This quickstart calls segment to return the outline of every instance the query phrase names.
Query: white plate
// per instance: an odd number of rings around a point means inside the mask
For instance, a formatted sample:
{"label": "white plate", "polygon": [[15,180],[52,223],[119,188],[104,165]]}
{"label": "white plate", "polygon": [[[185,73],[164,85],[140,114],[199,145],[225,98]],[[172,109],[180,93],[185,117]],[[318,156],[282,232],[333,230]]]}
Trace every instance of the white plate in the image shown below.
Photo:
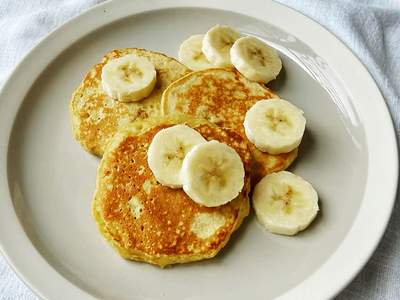
{"label": "white plate", "polygon": [[[1,93],[0,111],[0,239],[2,252],[16,271],[37,294],[46,299],[222,299],[268,299],[280,296],[284,299],[319,299],[333,296],[349,282],[366,262],[380,239],[390,216],[396,190],[398,162],[394,131],[385,103],[370,75],[350,51],[331,34],[313,21],[294,11],[271,1],[259,0],[235,1],[158,0],[144,1],[114,1],[98,6],[69,22],[51,34],[29,53],[12,74]],[[283,97],[291,100],[305,111],[307,122],[307,133],[301,146],[300,156],[292,169],[313,183],[320,194],[322,212],[310,229],[293,238],[269,234],[250,216],[225,249],[215,259],[162,270],[153,266],[122,260],[101,237],[90,215],[90,204],[95,182],[95,172],[98,160],[81,149],[71,136],[68,106],[70,96],[86,71],[110,49],[124,47],[142,47],[176,55],[179,43],[191,34],[204,32],[215,23],[228,24],[243,32],[265,38],[281,51],[285,70],[273,87]]]}

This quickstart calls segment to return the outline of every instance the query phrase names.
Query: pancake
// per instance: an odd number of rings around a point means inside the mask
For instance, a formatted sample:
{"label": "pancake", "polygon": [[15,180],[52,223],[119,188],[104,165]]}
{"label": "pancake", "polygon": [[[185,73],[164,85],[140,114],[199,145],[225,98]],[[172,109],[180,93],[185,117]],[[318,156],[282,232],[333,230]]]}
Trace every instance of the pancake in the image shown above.
{"label": "pancake", "polygon": [[[182,118],[154,118],[136,122],[117,133],[110,143],[100,163],[97,174],[96,190],[92,205],[93,216],[101,233],[124,258],[153,264],[163,267],[167,265],[201,260],[213,257],[225,246],[232,234],[240,225],[249,212],[249,197],[250,183],[249,172],[251,165],[251,156],[246,139],[229,129],[223,129],[209,122],[180,117]],[[235,149],[243,161],[246,173],[244,187],[238,197],[223,206],[215,207],[204,207],[191,200],[182,189],[174,189],[158,184],[147,163],[147,150],[154,136],[160,130],[182,122],[200,132],[206,140],[216,140],[226,143]]]}
{"label": "pancake", "polygon": [[[160,101],[162,93],[169,84],[189,72],[189,69],[174,59],[163,54],[141,49],[134,48],[114,50],[105,55],[100,63],[95,65],[87,74],[80,85],[73,94],[70,104],[70,110],[74,137],[82,146],[87,151],[98,156],[102,155],[109,140],[116,133],[118,129],[137,119],[143,119],[160,114]],[[103,91],[101,81],[101,74],[103,66],[111,59],[124,56],[130,54],[136,54],[141,57],[146,57],[154,64],[157,74],[157,82],[155,88],[149,96],[137,102],[125,103],[115,100],[110,97]]]}
{"label": "pancake", "polygon": [[[214,68],[190,73],[171,84],[163,93],[161,107],[163,115],[174,115],[181,114],[204,119],[221,126],[228,127],[246,137],[244,131],[243,123],[247,110],[258,101],[262,99],[278,98],[271,90],[260,84],[248,80],[237,71],[232,69]],[[297,156],[298,148],[286,154],[272,155],[259,151],[254,145],[250,143],[250,149],[254,159],[252,170],[252,178],[256,184],[266,174],[286,169],[294,160]]]}

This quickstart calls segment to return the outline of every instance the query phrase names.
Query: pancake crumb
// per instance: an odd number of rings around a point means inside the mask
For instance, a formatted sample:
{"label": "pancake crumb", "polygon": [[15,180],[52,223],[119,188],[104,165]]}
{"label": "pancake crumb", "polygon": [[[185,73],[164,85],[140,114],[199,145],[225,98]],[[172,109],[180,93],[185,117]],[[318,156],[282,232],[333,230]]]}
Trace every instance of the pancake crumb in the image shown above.
{"label": "pancake crumb", "polygon": [[153,186],[157,183],[152,180],[146,179],[144,183],[143,184],[143,189],[146,194],[150,194],[150,192]]}
{"label": "pancake crumb", "polygon": [[214,235],[219,228],[225,224],[225,217],[218,213],[199,213],[194,216],[191,226],[191,231],[198,237],[202,239],[208,238]]}
{"label": "pancake crumb", "polygon": [[129,203],[132,215],[133,215],[135,219],[139,218],[144,207],[140,200],[135,196],[133,196],[129,201]]}

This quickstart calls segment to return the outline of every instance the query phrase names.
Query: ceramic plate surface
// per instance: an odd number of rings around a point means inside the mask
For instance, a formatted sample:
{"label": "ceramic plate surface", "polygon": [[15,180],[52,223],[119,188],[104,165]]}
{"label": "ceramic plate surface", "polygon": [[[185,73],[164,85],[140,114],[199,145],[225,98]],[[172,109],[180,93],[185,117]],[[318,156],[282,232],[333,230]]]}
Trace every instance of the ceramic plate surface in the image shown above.
{"label": "ceramic plate surface", "polygon": [[[143,1],[121,1],[102,4],[74,19],[52,33],[28,54],[16,69],[2,90],[0,101],[0,238],[2,252],[23,280],[43,299],[269,299],[279,297],[283,299],[320,299],[334,296],[350,281],[367,261],[382,236],[393,206],[397,183],[397,148],[392,123],[382,96],[367,71],[349,50],[331,34],[316,23],[285,6],[266,0],[230,1],[161,0]],[[285,69],[271,87],[283,98],[288,99],[304,110],[307,121],[307,128],[298,159],[291,169],[313,183],[320,196],[321,213],[309,229],[295,237],[278,236],[266,232],[251,214],[223,251],[215,259],[165,269],[121,259],[99,234],[90,213],[90,204],[95,185],[95,176],[98,159],[86,153],[72,138],[68,106],[71,95],[88,69],[112,48],[141,47],[163,52],[176,58],[179,44],[190,35],[203,32],[217,23],[229,25],[244,33],[257,36],[267,41],[280,51]]]}

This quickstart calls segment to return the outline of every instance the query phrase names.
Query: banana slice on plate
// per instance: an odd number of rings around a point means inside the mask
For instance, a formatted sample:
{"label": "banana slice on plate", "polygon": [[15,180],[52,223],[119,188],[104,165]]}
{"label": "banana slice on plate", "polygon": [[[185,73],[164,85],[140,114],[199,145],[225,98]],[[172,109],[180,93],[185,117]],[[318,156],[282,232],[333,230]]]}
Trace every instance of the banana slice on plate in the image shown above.
{"label": "banana slice on plate", "polygon": [[212,65],[220,67],[227,67],[232,65],[230,55],[230,50],[235,41],[240,37],[240,34],[231,28],[227,26],[217,25],[213,27],[205,34],[202,45],[202,51],[207,59]]}
{"label": "banana slice on plate", "polygon": [[148,96],[152,91],[156,83],[156,71],[152,63],[148,59],[133,54],[110,60],[103,68],[101,76],[103,90],[111,97],[122,102],[131,102],[140,100]]}
{"label": "banana slice on plate", "polygon": [[260,223],[268,230],[273,233],[285,235],[293,235],[306,228],[315,218],[319,210],[317,193],[310,183],[295,174],[285,171],[272,173],[264,177],[255,187],[252,198],[254,210]]}
{"label": "banana slice on plate", "polygon": [[247,111],[243,125],[244,125],[245,133],[247,137],[260,151],[274,154],[287,153],[298,147],[302,139],[305,129],[306,121],[303,115],[303,111],[287,101],[282,99],[269,99],[267,100],[261,100],[257,102]]}
{"label": "banana slice on plate", "polygon": [[235,41],[230,50],[230,55],[232,63],[237,70],[244,76],[250,80],[259,82],[266,83],[276,78],[282,67],[282,63],[277,51],[266,44],[257,38],[248,36],[249,37],[243,37]]}
{"label": "banana slice on plate", "polygon": [[188,67],[192,70],[201,70],[210,68],[214,67],[211,64],[204,55],[202,51],[202,46],[204,35],[198,34],[190,37],[182,43],[179,49],[178,58],[179,56],[179,61]]}
{"label": "banana slice on plate", "polygon": [[245,173],[243,164],[240,157],[234,149],[225,144],[216,141],[212,141],[207,143],[197,145],[188,153],[183,162],[181,173],[181,177],[183,182],[183,189],[189,197],[197,203],[209,207],[213,207],[222,205],[232,200],[238,196],[242,189],[244,184],[244,179]]}
{"label": "banana slice on plate", "polygon": [[182,187],[182,183],[180,175],[183,160],[188,152],[196,145],[207,142],[202,136],[202,135],[195,130],[185,125],[177,125],[160,130],[154,137],[148,149],[147,155],[149,168],[150,168],[157,181],[166,186],[173,188],[178,188]]}

